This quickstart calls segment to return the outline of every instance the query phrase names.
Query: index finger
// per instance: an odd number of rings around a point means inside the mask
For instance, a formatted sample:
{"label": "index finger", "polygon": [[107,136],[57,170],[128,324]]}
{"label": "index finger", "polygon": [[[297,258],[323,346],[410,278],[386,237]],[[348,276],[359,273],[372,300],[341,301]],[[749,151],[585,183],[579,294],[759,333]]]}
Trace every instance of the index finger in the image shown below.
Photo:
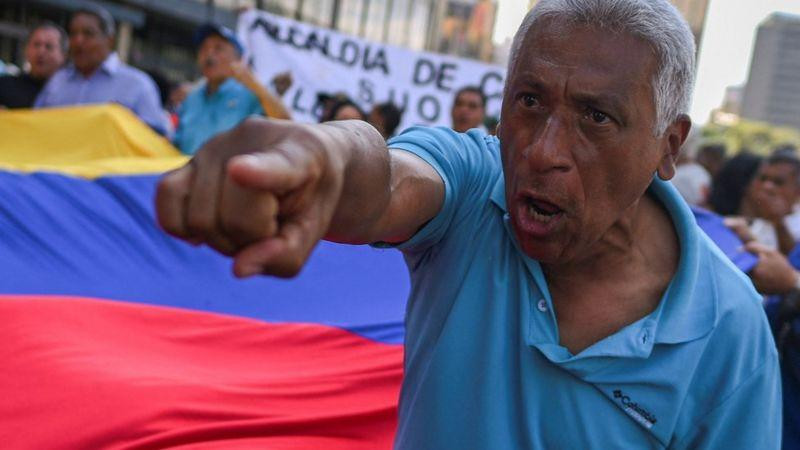
{"label": "index finger", "polygon": [[309,174],[305,173],[303,169],[296,167],[283,155],[276,153],[260,153],[256,154],[245,154],[234,157],[229,160],[227,170],[231,178],[243,187],[268,191],[279,195],[297,188],[303,184],[309,178]]}

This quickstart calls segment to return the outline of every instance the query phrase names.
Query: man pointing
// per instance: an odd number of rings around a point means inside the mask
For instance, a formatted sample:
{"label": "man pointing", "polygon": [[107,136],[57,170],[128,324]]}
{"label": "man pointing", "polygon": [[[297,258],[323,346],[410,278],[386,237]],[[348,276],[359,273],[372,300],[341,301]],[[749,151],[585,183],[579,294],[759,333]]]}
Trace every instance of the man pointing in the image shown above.
{"label": "man pointing", "polygon": [[694,72],[694,44],[688,26],[666,0],[541,0],[524,20],[512,48],[497,140],[476,130],[463,134],[443,129],[414,128],[385,144],[376,130],[359,121],[308,125],[254,119],[206,144],[188,166],[167,175],[159,186],[157,208],[162,227],[175,236],[211,246],[234,257],[234,270],[240,277],[262,273],[288,277],[297,273],[318,240],[396,246],[405,253],[413,285],[406,313],[405,374],[400,400],[397,449],[645,448],[779,448],[781,407],[777,355],[758,297],[747,278],[735,269],[698,229],[686,204],[667,182],[691,124],[687,112]]}

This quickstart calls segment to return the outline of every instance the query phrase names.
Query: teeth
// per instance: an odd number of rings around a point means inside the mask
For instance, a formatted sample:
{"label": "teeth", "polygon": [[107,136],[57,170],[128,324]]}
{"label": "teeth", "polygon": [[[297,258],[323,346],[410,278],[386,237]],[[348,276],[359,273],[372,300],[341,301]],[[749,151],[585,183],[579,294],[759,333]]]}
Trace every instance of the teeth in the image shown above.
{"label": "teeth", "polygon": [[527,210],[528,208],[528,214],[535,220],[544,223],[548,223],[554,218],[555,214],[550,215],[539,213],[532,205],[528,205]]}

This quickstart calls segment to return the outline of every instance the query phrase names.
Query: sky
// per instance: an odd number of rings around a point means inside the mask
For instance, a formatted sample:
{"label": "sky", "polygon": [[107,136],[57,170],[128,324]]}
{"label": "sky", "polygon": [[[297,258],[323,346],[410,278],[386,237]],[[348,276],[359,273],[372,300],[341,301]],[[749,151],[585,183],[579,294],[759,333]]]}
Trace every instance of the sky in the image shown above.
{"label": "sky", "polygon": [[[700,47],[698,63],[698,73],[690,115],[695,122],[703,124],[708,121],[711,110],[721,105],[726,87],[734,85],[743,85],[747,79],[752,49],[758,24],[768,17],[772,12],[783,12],[800,14],[800,0],[710,0],[706,20],[705,28]],[[527,11],[528,0],[499,0],[499,4],[494,37],[495,42],[500,43],[513,34]]]}

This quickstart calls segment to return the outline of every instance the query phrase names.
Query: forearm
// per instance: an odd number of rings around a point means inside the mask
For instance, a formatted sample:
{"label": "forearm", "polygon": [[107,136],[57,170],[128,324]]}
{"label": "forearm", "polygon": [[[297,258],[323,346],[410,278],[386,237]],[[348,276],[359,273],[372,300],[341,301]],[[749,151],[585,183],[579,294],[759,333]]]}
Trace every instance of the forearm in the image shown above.
{"label": "forearm", "polygon": [[780,252],[787,256],[791,252],[796,244],[793,236],[784,222],[782,218],[780,221],[773,222]]}
{"label": "forearm", "polygon": [[255,94],[259,101],[267,116],[271,118],[291,120],[290,114],[281,101],[281,100],[272,95],[268,90],[259,83],[257,82],[249,84],[248,88]]}
{"label": "forearm", "polygon": [[338,242],[353,243],[366,243],[385,238],[381,225],[391,201],[391,158],[385,142],[379,133],[370,125],[361,121],[338,121],[325,123],[324,126],[335,143],[334,148],[340,149],[334,157],[341,157],[333,164],[341,164],[344,175],[339,200],[325,239]]}

